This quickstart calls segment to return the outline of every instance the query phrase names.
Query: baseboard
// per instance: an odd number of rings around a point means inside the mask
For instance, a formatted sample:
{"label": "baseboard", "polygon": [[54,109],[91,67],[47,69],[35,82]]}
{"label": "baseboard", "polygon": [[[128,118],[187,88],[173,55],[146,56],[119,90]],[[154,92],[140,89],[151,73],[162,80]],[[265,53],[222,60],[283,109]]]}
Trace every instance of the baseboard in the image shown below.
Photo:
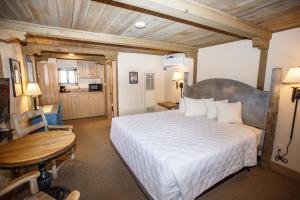
{"label": "baseboard", "polygon": [[280,174],[289,178],[297,181],[300,182],[300,173],[285,167],[277,163],[273,162],[271,162],[270,165],[270,169]]}

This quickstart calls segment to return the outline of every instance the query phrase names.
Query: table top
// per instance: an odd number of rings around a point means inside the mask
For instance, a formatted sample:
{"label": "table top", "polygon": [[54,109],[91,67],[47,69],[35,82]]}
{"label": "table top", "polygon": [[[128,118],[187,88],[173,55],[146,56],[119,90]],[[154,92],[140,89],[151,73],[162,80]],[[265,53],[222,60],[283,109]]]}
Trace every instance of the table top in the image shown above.
{"label": "table top", "polygon": [[167,109],[170,109],[177,108],[178,104],[174,102],[168,101],[164,102],[158,102],[158,106],[159,105]]}
{"label": "table top", "polygon": [[0,147],[0,168],[12,168],[21,167],[38,164],[45,161],[51,160],[71,150],[74,145],[76,141],[76,137],[74,133],[70,131],[46,131],[48,132],[34,133],[36,134],[27,135],[23,137],[9,142],[1,146]]}

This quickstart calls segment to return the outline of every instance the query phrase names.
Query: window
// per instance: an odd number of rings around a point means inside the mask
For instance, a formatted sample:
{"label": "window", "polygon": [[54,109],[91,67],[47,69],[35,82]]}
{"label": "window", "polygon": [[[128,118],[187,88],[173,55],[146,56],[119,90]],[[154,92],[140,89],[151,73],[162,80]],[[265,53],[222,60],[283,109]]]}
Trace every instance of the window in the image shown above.
{"label": "window", "polygon": [[58,70],[59,78],[59,84],[77,84],[78,80],[77,82],[77,69],[60,69]]}

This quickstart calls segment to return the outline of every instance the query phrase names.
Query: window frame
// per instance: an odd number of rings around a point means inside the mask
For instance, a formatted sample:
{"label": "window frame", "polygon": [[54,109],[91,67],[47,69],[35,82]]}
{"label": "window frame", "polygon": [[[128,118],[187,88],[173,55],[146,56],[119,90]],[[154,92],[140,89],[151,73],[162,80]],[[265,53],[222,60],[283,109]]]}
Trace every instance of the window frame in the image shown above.
{"label": "window frame", "polygon": [[[78,85],[78,69],[76,68],[59,68],[58,71],[58,81],[59,85]],[[66,71],[66,77],[67,81],[66,83],[62,83],[61,80],[61,76],[60,71]],[[74,84],[73,82],[70,82],[69,74],[70,72],[71,71],[75,73],[75,80]]]}

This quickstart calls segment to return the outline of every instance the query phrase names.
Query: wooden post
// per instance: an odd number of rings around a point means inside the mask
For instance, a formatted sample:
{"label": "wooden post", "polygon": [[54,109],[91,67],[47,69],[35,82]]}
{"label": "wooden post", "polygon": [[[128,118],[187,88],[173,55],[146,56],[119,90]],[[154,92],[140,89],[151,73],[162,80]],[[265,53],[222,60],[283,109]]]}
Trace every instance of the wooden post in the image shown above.
{"label": "wooden post", "polygon": [[198,52],[195,52],[194,55],[193,60],[194,58],[193,71],[193,84],[197,82],[197,74],[198,60]]}
{"label": "wooden post", "polygon": [[253,38],[253,47],[256,47],[260,49],[260,57],[258,74],[257,81],[257,89],[262,90],[264,90],[264,86],[266,69],[268,53],[269,44],[269,40],[258,38]]}
{"label": "wooden post", "polygon": [[269,101],[267,117],[266,122],[265,134],[264,141],[262,159],[262,166],[265,168],[269,168],[273,149],[275,133],[278,111],[280,95],[280,88],[282,76],[282,69],[280,68],[274,68],[272,72],[272,76],[271,83]]}

